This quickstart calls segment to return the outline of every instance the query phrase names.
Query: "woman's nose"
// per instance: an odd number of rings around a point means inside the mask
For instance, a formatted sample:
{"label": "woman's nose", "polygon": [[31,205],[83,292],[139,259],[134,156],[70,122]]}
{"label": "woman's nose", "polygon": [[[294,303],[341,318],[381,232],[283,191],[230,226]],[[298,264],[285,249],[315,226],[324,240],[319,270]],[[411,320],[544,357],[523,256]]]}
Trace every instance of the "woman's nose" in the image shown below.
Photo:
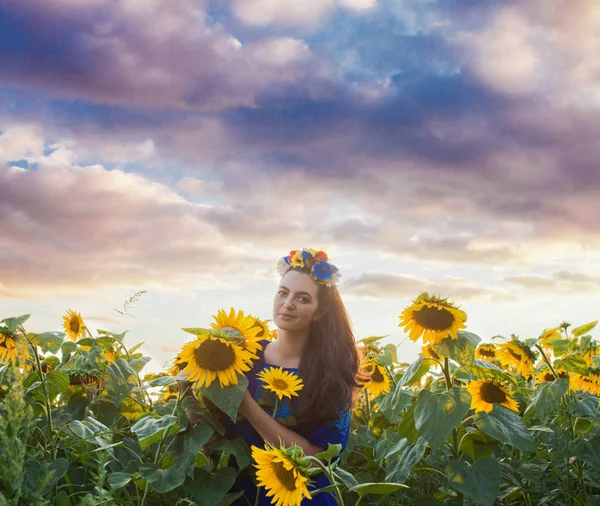
{"label": "woman's nose", "polygon": [[291,296],[284,301],[284,307],[289,308],[293,308],[293,299]]}

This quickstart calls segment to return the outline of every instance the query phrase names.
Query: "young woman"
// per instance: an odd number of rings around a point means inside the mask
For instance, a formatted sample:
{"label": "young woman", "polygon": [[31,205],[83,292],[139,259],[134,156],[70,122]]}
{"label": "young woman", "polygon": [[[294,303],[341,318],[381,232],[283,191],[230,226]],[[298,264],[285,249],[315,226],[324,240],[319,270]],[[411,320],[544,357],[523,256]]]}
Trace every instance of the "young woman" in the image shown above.
{"label": "young woman", "polygon": [[[278,268],[281,278],[273,303],[273,321],[277,328],[277,339],[260,341],[262,347],[251,371],[246,374],[250,384],[239,409],[238,423],[226,423],[227,438],[242,437],[249,445],[264,448],[266,441],[276,447],[298,445],[310,456],[327,449],[328,444],[340,444],[345,448],[349,433],[350,412],[354,390],[358,385],[359,358],[350,322],[336,285],[339,276],[338,269],[329,262],[325,252],[305,249],[293,251],[279,261]],[[264,370],[282,367],[282,371],[298,376],[303,384],[302,389],[288,401],[285,396],[279,402],[272,392],[266,391],[264,383],[259,376]],[[233,505],[244,506],[257,504],[267,506],[271,504],[264,487],[257,488],[253,479],[254,467],[250,467],[239,474],[233,490],[245,492]],[[328,493],[319,493],[311,499],[302,501],[311,506],[336,505],[335,497]],[[325,474],[314,476],[309,492],[329,485]]]}

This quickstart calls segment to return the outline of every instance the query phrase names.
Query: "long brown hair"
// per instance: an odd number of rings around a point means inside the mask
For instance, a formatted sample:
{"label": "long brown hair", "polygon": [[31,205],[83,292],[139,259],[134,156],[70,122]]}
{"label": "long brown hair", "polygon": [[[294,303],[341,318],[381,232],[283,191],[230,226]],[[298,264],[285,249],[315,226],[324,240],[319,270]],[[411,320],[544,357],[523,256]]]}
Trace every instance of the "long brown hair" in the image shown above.
{"label": "long brown hair", "polygon": [[322,423],[326,423],[339,417],[341,411],[349,409],[352,403],[354,389],[359,386],[357,379],[359,364],[359,356],[351,326],[350,320],[337,288],[319,285],[317,319],[311,323],[308,340],[300,360],[299,370],[304,386],[295,415],[299,424],[305,427],[314,427]]}

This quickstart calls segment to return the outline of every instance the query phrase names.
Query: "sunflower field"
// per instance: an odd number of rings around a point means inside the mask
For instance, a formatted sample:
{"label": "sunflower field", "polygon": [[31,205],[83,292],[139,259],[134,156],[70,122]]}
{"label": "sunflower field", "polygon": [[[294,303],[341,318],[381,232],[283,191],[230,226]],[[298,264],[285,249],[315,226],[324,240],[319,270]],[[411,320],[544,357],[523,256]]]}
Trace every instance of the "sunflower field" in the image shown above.
{"label": "sunflower field", "polygon": [[[273,505],[293,506],[321,492],[307,488],[318,474],[325,473],[331,484],[325,490],[333,494],[339,505],[600,505],[600,347],[592,335],[596,322],[573,327],[565,321],[535,337],[496,336],[485,342],[466,329],[467,314],[449,300],[423,293],[401,312],[399,324],[413,341],[422,343],[422,353],[414,363],[403,363],[392,344],[383,345],[380,335],[359,340],[363,385],[357,393],[351,416],[350,439],[344,451],[334,444],[315,456],[305,456],[299,446],[248,447],[244,440],[225,438],[225,419],[235,420],[248,384],[246,376],[262,340],[276,338],[266,322],[239,311],[219,311],[209,327],[183,329],[191,338],[161,374],[142,374],[148,361],[139,344],[127,344],[127,333],[88,329],[81,314],[69,309],[63,317],[63,331],[27,332],[28,315],[5,318],[0,322],[0,506],[85,506],[90,505],[159,506],[228,506],[241,496],[231,490],[240,469],[252,470],[259,486],[264,486]],[[302,379],[273,367],[259,376],[277,403],[302,389]]]}

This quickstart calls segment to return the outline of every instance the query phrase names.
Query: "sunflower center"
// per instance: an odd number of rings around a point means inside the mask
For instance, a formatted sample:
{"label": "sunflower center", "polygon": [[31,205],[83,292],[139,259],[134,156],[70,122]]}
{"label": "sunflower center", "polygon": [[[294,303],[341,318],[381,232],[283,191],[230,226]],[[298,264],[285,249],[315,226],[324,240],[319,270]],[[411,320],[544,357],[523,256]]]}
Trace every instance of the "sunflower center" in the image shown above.
{"label": "sunflower center", "polygon": [[414,320],[422,327],[432,330],[440,331],[449,329],[454,321],[454,317],[450,311],[442,307],[436,306],[433,307],[425,306],[419,310],[414,311]]}
{"label": "sunflower center", "polygon": [[71,319],[69,322],[69,327],[72,333],[78,334],[80,331],[80,327],[79,322],[77,318],[71,318]]}
{"label": "sunflower center", "polygon": [[480,395],[482,400],[488,403],[492,403],[496,402],[501,404],[506,402],[507,398],[505,392],[501,388],[497,386],[492,383],[486,383],[481,386]]}
{"label": "sunflower center", "polygon": [[378,367],[376,367],[371,376],[371,381],[376,383],[383,382],[384,380],[384,378]]}
{"label": "sunflower center", "polygon": [[508,353],[516,360],[520,362],[523,358],[523,355],[512,350],[513,349],[508,349]]}
{"label": "sunflower center", "polygon": [[195,359],[198,366],[204,369],[215,371],[224,370],[232,366],[235,360],[235,351],[228,345],[219,341],[211,340],[205,340],[195,351]]}
{"label": "sunflower center", "polygon": [[549,372],[546,372],[543,378],[543,381],[547,382],[551,382],[555,380],[555,378],[553,374]]}
{"label": "sunflower center", "polygon": [[289,387],[288,383],[284,380],[279,378],[276,378],[272,380],[272,384],[275,389],[282,390],[287,390]]}
{"label": "sunflower center", "polygon": [[496,354],[494,350],[479,349],[481,350],[480,351],[481,356],[482,356],[490,358],[495,358]]}
{"label": "sunflower center", "polygon": [[279,482],[289,491],[294,491],[296,488],[296,481],[292,470],[286,469],[282,462],[272,462],[272,469]]}

